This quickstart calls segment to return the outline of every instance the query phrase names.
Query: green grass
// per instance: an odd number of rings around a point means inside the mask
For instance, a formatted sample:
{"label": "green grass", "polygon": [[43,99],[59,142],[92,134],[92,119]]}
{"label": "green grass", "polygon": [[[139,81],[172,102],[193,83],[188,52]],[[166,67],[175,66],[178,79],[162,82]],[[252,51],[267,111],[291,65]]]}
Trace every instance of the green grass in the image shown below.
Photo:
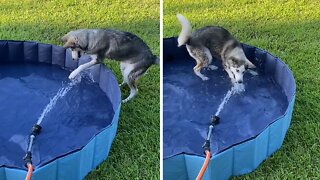
{"label": "green grass", "polygon": [[285,138],[284,143],[280,150],[265,161],[252,173],[238,177],[231,178],[234,179],[320,179],[320,65],[320,61],[319,57],[320,53],[320,4],[318,0],[299,1],[289,0],[280,1],[266,0],[227,0],[223,1],[211,0],[192,1],[186,0],[164,0],[164,37],[178,36],[180,29],[180,25],[175,16],[176,12],[184,15],[188,18],[195,29],[208,25],[218,25],[227,28],[237,38],[242,42],[264,49],[281,58],[284,62],[288,64],[294,75],[297,86],[296,100],[291,125]]}
{"label": "green grass", "polygon": [[[39,1],[28,0],[20,1],[0,0],[0,39],[21,40],[28,40],[61,45],[59,38],[66,33],[71,30],[83,28],[112,28],[131,32],[142,38],[149,46],[152,50],[154,54],[159,55],[159,7],[160,5],[158,0],[129,0],[97,1],[89,0],[84,1],[56,0],[47,1],[43,0]],[[107,160],[87,176],[87,179],[159,179],[160,175],[159,171],[160,167],[159,149],[160,109],[159,97],[160,91],[159,85],[160,79],[159,66],[153,66],[144,77],[140,79],[138,84],[139,90],[137,97],[130,102],[122,105],[119,122],[118,131]],[[120,83],[122,80],[118,64],[114,62],[108,62],[107,64],[115,73]],[[126,87],[121,89],[123,98],[129,94],[129,89]]]}

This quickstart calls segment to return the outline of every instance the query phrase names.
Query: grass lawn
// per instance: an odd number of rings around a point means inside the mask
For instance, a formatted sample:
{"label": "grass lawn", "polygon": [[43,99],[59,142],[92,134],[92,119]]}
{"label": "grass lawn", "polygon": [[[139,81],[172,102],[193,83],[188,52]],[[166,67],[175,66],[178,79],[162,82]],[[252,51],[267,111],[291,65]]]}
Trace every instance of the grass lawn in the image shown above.
{"label": "grass lawn", "polygon": [[320,61],[319,57],[320,53],[320,4],[318,0],[301,1],[289,0],[284,1],[262,0],[227,0],[223,1],[211,0],[203,0],[199,1],[189,0],[164,0],[164,37],[178,36],[181,27],[176,18],[176,13],[180,13],[184,15],[188,18],[195,29],[208,25],[218,25],[226,28],[237,38],[242,42],[264,49],[279,57],[286,63],[287,63],[294,74],[297,86],[296,100],[291,125],[286,136],[284,143],[280,150],[265,161],[252,173],[238,177],[231,178],[234,179],[320,179],[320,77]]}
{"label": "grass lawn", "polygon": [[[142,38],[151,48],[155,55],[159,55],[159,7],[160,5],[158,0],[125,0],[99,1],[88,0],[84,1],[58,0],[54,0],[48,1],[44,0],[34,1],[30,0],[20,1],[0,0],[0,39],[17,40],[28,40],[61,45],[59,38],[66,33],[71,30],[83,28],[112,28],[131,32]],[[159,143],[160,115],[159,111],[160,107],[159,99],[160,89],[160,70],[159,66],[153,66],[144,77],[140,79],[138,84],[139,90],[138,96],[130,102],[122,105],[117,135],[113,144],[107,160],[87,176],[87,179],[159,179],[160,175]],[[113,62],[107,62],[107,65],[114,71],[120,83],[122,79],[118,64]],[[129,94],[129,89],[126,87],[121,89],[123,98]]]}

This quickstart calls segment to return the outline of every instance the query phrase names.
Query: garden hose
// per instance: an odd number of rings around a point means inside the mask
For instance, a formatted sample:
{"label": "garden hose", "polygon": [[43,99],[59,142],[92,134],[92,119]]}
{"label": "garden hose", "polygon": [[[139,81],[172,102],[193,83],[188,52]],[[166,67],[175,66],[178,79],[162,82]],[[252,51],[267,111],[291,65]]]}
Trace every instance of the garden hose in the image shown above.
{"label": "garden hose", "polygon": [[32,175],[33,171],[33,167],[31,163],[29,163],[27,164],[28,170],[27,175],[25,179],[26,180],[31,180]]}
{"label": "garden hose", "polygon": [[25,180],[31,180],[33,170],[32,159],[32,154],[31,152],[34,140],[35,139],[37,135],[39,135],[42,128],[39,124],[34,124],[32,128],[32,133],[31,131],[29,141],[26,154],[23,158],[23,159],[28,170]]}
{"label": "garden hose", "polygon": [[205,160],[199,173],[197,177],[196,176],[196,180],[201,180],[208,166],[210,158],[211,154],[210,156],[210,151],[208,150],[205,151],[206,156]]}
{"label": "garden hose", "polygon": [[218,124],[220,119],[218,116],[212,116],[211,119],[211,121],[208,132],[207,137],[203,146],[201,147],[204,149],[204,153],[206,157],[201,169],[196,178],[196,180],[201,180],[208,166],[211,155],[210,150],[210,140],[212,132],[214,125]]}

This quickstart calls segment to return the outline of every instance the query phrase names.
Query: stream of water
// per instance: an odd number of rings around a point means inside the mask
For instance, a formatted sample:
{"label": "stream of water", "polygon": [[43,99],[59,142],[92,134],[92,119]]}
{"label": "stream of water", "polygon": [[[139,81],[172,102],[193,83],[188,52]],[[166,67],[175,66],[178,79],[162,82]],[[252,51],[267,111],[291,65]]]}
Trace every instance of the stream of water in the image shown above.
{"label": "stream of water", "polygon": [[38,126],[46,116],[53,108],[56,104],[59,99],[63,97],[77,84],[81,82],[81,77],[80,75],[78,76],[66,85],[65,85],[59,89],[57,93],[50,101],[44,109],[41,114],[37,121]]}
{"label": "stream of water", "polygon": [[245,89],[244,85],[242,84],[234,84],[230,90],[228,91],[223,100],[220,104],[218,108],[216,114],[215,112],[215,116],[219,116],[220,113],[224,107],[224,105],[228,102],[232,95],[236,94],[237,93],[243,92]]}

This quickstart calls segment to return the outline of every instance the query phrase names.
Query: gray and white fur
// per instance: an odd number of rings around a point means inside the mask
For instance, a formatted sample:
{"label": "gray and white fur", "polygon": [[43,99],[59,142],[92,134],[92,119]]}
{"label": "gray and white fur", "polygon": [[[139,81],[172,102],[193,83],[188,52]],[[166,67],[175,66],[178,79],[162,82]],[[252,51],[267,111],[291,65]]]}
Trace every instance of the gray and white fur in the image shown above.
{"label": "gray and white fur", "polygon": [[119,86],[127,84],[130,89],[130,95],[121,102],[126,102],[132,99],[137,94],[138,90],[136,82],[147,70],[152,64],[159,64],[159,59],[157,56],[153,55],[149,47],[144,43],[142,39],[131,33],[116,30],[104,29],[81,29],[79,30],[71,31],[62,37],[61,40],[65,43],[63,47],[72,49],[72,56],[73,60],[78,60],[83,53],[91,56],[91,61],[81,65],[70,74],[69,79],[73,79],[82,71],[98,63],[102,63],[105,58],[115,60],[120,62],[120,66],[123,78],[123,82]]}
{"label": "gray and white fur", "polygon": [[[178,46],[186,45],[186,47],[191,57],[195,59],[197,64],[194,68],[194,73],[198,76],[203,80],[208,80],[209,78],[204,75],[200,72],[202,68],[207,67],[213,70],[218,68],[214,65],[210,65],[213,57],[222,61],[222,65],[233,83],[243,83],[243,76],[245,71],[249,68],[255,68],[255,65],[250,62],[246,57],[240,43],[225,29],[221,27],[215,26],[208,26],[204,27],[192,32],[192,28],[190,23],[185,17],[180,14],[177,14],[177,17],[182,27],[181,32],[178,38]],[[254,74],[253,70],[248,72]]]}

